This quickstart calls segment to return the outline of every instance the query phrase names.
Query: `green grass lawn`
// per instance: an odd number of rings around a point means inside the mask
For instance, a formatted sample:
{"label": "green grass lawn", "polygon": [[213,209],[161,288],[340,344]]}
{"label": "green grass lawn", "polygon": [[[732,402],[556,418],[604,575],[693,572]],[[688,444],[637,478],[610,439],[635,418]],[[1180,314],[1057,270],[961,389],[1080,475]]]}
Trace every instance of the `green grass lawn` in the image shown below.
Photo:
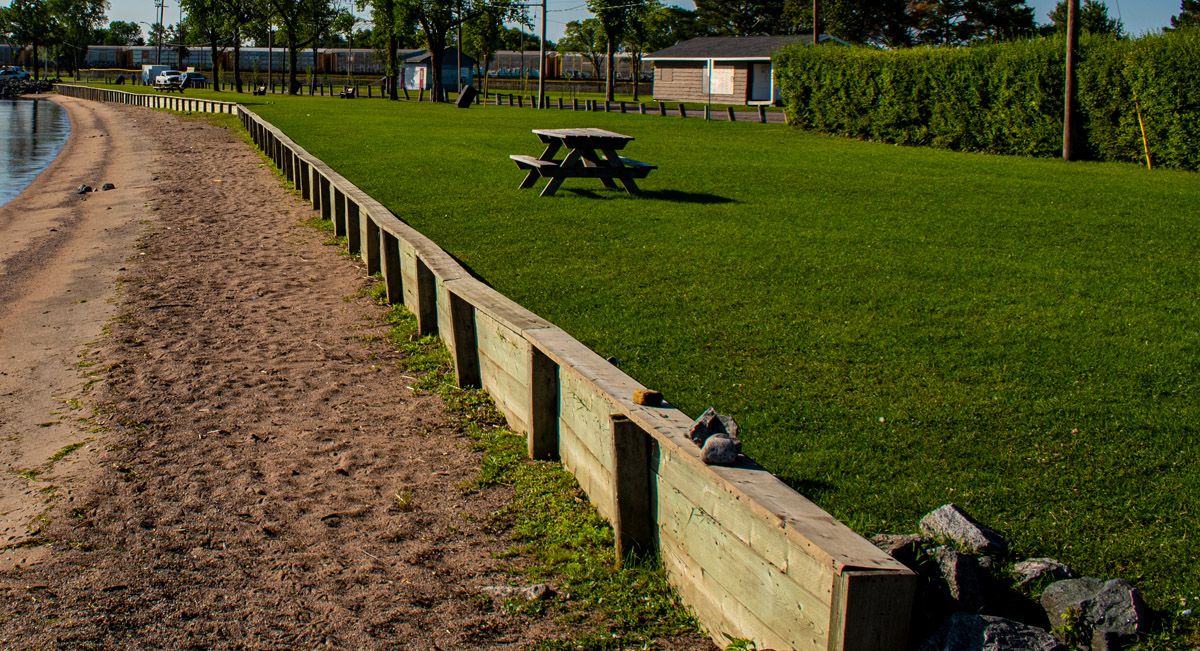
{"label": "green grass lawn", "polygon": [[[1200,597],[1200,453],[1200,175],[1135,167],[961,154],[820,137],[782,126],[488,107],[460,110],[440,105],[275,98],[252,108],[455,255],[502,292],[568,331],[694,416],[710,405],[740,421],[748,454],[861,533],[914,531],[921,514],[953,501],[1010,538],[1020,555],[1055,556],[1088,575],[1128,578],[1168,613]],[[625,154],[661,167],[641,184],[647,196],[635,200],[590,180],[568,181],[554,199],[515,189],[523,175],[506,156],[542,150],[530,129],[595,125],[637,137]]]}

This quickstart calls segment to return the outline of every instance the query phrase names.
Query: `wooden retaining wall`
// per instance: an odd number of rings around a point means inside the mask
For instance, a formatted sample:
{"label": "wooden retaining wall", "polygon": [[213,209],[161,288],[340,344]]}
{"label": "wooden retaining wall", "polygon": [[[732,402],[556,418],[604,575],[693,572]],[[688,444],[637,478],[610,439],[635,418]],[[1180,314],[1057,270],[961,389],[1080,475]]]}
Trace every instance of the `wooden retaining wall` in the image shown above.
{"label": "wooden retaining wall", "polygon": [[[389,301],[404,305],[416,315],[421,333],[441,335],[452,354],[459,385],[487,389],[515,431],[525,433],[532,458],[558,458],[573,473],[599,512],[615,524],[618,552],[658,551],[672,583],[719,647],[728,643],[726,636],[753,640],[760,648],[833,651],[895,651],[905,649],[916,578],[913,573],[756,464],[746,461],[735,467],[706,466],[700,459],[700,451],[685,435],[693,420],[675,408],[636,406],[631,396],[643,386],[565,332],[477,280],[443,250],[246,107],[222,102],[192,100],[191,110],[236,113],[254,140],[317,211],[334,221],[336,234],[346,236],[350,252],[360,255],[370,273],[382,271]],[[59,93],[96,100],[173,108],[186,99],[59,85]]]}

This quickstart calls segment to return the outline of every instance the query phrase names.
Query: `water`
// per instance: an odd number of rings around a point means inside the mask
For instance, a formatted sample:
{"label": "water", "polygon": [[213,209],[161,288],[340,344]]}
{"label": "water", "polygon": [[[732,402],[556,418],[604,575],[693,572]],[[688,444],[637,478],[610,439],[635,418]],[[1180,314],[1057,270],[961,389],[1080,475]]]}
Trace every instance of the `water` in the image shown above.
{"label": "water", "polygon": [[5,204],[20,193],[58,154],[69,135],[69,121],[65,111],[55,103],[47,100],[13,100],[0,102],[0,205]]}

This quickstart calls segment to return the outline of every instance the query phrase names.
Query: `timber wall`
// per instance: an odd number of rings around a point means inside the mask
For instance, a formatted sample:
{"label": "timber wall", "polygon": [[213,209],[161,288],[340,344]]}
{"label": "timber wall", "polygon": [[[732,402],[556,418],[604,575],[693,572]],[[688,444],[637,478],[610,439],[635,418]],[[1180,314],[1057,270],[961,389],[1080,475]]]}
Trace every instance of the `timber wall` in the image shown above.
{"label": "timber wall", "polygon": [[[558,458],[573,473],[599,512],[614,523],[619,552],[658,551],[674,586],[718,645],[725,646],[728,636],[753,640],[759,648],[842,651],[895,651],[906,648],[915,579],[913,573],[763,469],[745,459],[735,467],[706,466],[700,459],[700,450],[685,436],[693,420],[675,408],[639,406],[631,400],[640,384],[563,331],[474,278],[446,252],[246,107],[220,102],[193,100],[190,110],[236,113],[254,140],[320,215],[333,220],[336,234],[346,236],[350,252],[361,257],[369,273],[382,272],[389,300],[413,311],[423,334],[440,334],[452,354],[459,384],[488,390],[514,430],[525,433],[533,458]],[[172,108],[184,99],[60,85],[61,94],[105,101]]]}

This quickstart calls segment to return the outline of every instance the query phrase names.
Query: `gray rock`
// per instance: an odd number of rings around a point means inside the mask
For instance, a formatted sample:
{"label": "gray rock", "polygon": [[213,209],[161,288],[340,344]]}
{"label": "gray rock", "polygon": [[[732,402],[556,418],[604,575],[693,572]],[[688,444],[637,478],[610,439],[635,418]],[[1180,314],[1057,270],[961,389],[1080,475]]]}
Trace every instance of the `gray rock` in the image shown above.
{"label": "gray rock", "polygon": [[546,584],[536,584],[527,587],[507,586],[485,586],[480,589],[481,593],[503,599],[518,597],[528,601],[540,600],[550,598],[556,594],[552,588]]}
{"label": "gray rock", "polygon": [[962,613],[954,613],[943,625],[939,631],[922,644],[919,651],[1069,651],[1053,635],[1041,629],[1003,618]]}
{"label": "gray rock", "polygon": [[105,183],[101,186],[101,190],[106,191],[115,189],[115,185],[111,183]]}
{"label": "gray rock", "polygon": [[710,436],[704,443],[701,459],[704,463],[710,465],[730,465],[736,462],[739,450],[739,442],[723,433]]}
{"label": "gray rock", "polygon": [[920,522],[920,531],[927,536],[940,542],[949,543],[962,550],[974,554],[1003,555],[1007,549],[1007,541],[997,533],[979,523],[954,504],[946,504],[924,516]]}
{"label": "gray rock", "polygon": [[875,534],[870,541],[878,548],[911,569],[915,569],[922,546],[928,543],[928,539],[918,534]]}
{"label": "gray rock", "polygon": [[720,434],[725,434],[737,443],[739,453],[741,443],[737,436],[739,427],[731,417],[717,413],[713,407],[709,407],[693,424],[686,435],[699,447],[703,447],[709,437]]}
{"label": "gray rock", "polygon": [[84,194],[92,192],[92,187],[88,185],[84,184],[77,189],[77,194]]}
{"label": "gray rock", "polygon": [[1076,574],[1066,565],[1054,559],[1046,558],[1030,558],[1015,565],[1012,570],[1012,574],[1018,579],[1017,587],[1024,587],[1036,581],[1046,578],[1061,580],[1075,578]]}
{"label": "gray rock", "polygon": [[1141,631],[1145,624],[1147,615],[1145,606],[1137,589],[1124,580],[1118,579],[1105,582],[1092,576],[1059,581],[1048,586],[1041,596],[1041,604],[1053,625],[1058,626],[1063,620],[1063,615],[1069,607],[1078,610],[1083,621],[1093,632],[1110,634],[1125,638],[1130,637]]}
{"label": "gray rock", "polygon": [[986,604],[984,581],[984,572],[975,557],[957,551],[947,547],[941,547],[934,551],[934,556],[937,561],[943,578],[958,609],[970,613],[979,612]]}

